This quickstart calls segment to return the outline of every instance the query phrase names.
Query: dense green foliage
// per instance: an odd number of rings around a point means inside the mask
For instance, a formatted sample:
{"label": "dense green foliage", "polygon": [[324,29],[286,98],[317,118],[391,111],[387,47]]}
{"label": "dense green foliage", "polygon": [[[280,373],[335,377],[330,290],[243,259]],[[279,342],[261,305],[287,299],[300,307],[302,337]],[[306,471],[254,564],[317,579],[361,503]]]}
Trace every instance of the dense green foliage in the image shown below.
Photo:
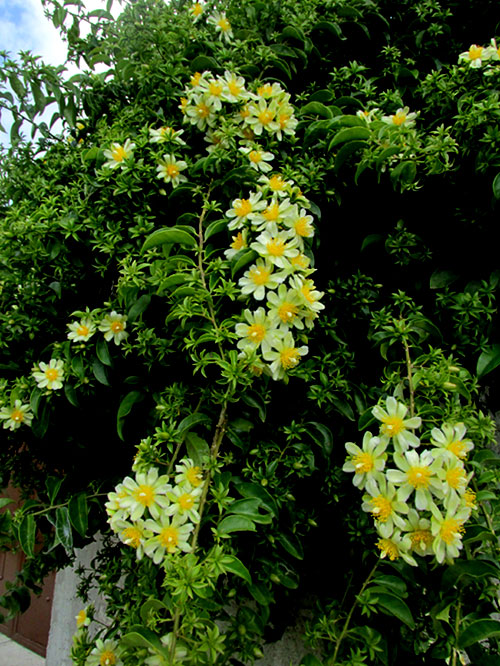
{"label": "dense green foliage", "polygon": [[[500,513],[493,419],[500,353],[500,334],[496,303],[500,279],[495,238],[500,196],[500,62],[496,3],[486,1],[244,0],[200,5],[156,0],[130,0],[116,22],[105,10],[86,15],[76,2],[45,1],[47,11],[68,40],[69,57],[85,71],[65,81],[62,73],[25,53],[19,62],[2,55],[0,106],[14,115],[10,150],[1,153],[0,208],[0,416],[4,425],[0,450],[0,481],[22,489],[21,507],[14,511],[1,499],[0,544],[26,552],[25,568],[0,601],[10,615],[22,610],[46,572],[72,562],[75,551],[101,532],[105,541],[91,571],[81,571],[82,608],[95,593],[107,601],[105,627],[94,620],[92,605],[81,615],[72,653],[75,664],[250,664],[290,626],[303,631],[304,649],[293,665],[402,664],[499,664],[498,539]],[[419,529],[432,537],[422,555],[395,528],[388,547],[345,466],[347,441],[361,445],[367,431],[389,440],[381,410],[393,400],[406,408],[427,448],[452,432],[467,449],[435,473],[458,465],[465,478],[459,493],[437,490],[446,518],[421,499]],[[272,262],[276,281],[261,298],[251,271]],[[266,244],[267,232],[287,245],[287,259]],[[271,329],[261,345],[251,341],[264,324]],[[249,200],[256,220],[241,223]],[[140,499],[139,489],[157,494],[157,501]],[[284,205],[276,226],[269,208]],[[443,523],[457,519],[449,540]],[[52,125],[39,118],[50,104]],[[182,493],[192,496],[193,506],[179,504]],[[290,266],[300,254],[305,267]]]}

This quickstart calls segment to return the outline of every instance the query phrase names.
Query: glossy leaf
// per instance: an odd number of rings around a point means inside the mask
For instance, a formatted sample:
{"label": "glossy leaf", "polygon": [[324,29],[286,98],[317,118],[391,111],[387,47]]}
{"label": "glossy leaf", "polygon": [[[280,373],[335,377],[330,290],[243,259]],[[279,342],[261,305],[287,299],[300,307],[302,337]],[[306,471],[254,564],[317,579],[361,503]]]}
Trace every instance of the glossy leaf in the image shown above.
{"label": "glossy leaf", "polygon": [[69,515],[69,511],[67,507],[60,507],[56,509],[56,536],[69,555],[72,551],[73,547],[73,538],[70,519]]}
{"label": "glossy leaf", "polygon": [[495,344],[486,348],[481,354],[478,360],[476,371],[478,377],[482,377],[497,368],[500,364],[500,344]]}
{"label": "glossy leaf", "polygon": [[124,418],[131,412],[133,405],[142,400],[144,396],[140,391],[134,390],[128,393],[122,400],[120,403],[117,414],[117,432],[120,439],[124,440],[123,433]]}
{"label": "glossy leaf", "polygon": [[379,606],[387,613],[396,617],[411,629],[415,629],[415,623],[410,609],[407,604],[398,597],[388,593],[375,592],[375,597]]}
{"label": "glossy leaf", "polygon": [[189,458],[192,459],[195,466],[202,466],[206,461],[210,454],[210,448],[207,442],[202,438],[193,432],[187,432],[185,436],[186,447]]}
{"label": "glossy leaf", "polygon": [[86,535],[88,527],[88,513],[87,498],[85,493],[79,493],[71,498],[69,502],[68,508],[70,521],[75,530],[82,536]]}
{"label": "glossy leaf", "polygon": [[316,101],[313,101],[308,103],[300,109],[300,115],[317,115],[327,119],[333,117],[331,110],[326,106],[320,102]]}
{"label": "glossy leaf", "polygon": [[197,245],[197,241],[191,234],[184,230],[172,227],[157,230],[150,235],[143,244],[142,252],[165,244],[179,244],[193,247]]}
{"label": "glossy leaf", "polygon": [[500,199],[500,173],[498,173],[495,177],[493,181],[492,186],[494,196],[496,199]]}
{"label": "glossy leaf", "polygon": [[103,364],[108,366],[112,366],[112,359],[109,350],[108,343],[103,337],[98,339],[96,346],[96,353],[99,360]]}
{"label": "glossy leaf", "polygon": [[144,294],[135,301],[130,308],[127,314],[128,319],[130,322],[134,322],[148,307],[151,301],[151,294]]}
{"label": "glossy leaf", "polygon": [[232,274],[233,276],[240,271],[240,270],[258,257],[258,254],[253,250],[248,250],[238,257],[236,261],[232,267]]}
{"label": "glossy leaf", "polygon": [[22,549],[27,557],[34,557],[35,540],[36,528],[35,519],[32,514],[29,514],[24,517],[19,526],[18,531],[18,539]]}
{"label": "glossy leaf", "polygon": [[197,412],[184,418],[179,424],[177,428],[179,435],[183,435],[197,425],[204,423],[208,423],[212,420],[208,415],[200,412]]}
{"label": "glossy leaf", "polygon": [[251,576],[249,571],[245,565],[236,557],[231,555],[224,555],[221,563],[224,567],[226,571],[230,572],[238,576],[244,580],[249,584],[253,583],[252,582]]}
{"label": "glossy leaf", "polygon": [[57,496],[64,479],[50,476],[45,479],[45,486],[47,493],[48,499],[50,504],[54,504],[54,502]]}
{"label": "glossy leaf", "polygon": [[480,641],[492,638],[500,638],[500,621],[489,619],[482,619],[474,622],[463,630],[458,637],[458,647],[463,649]]}
{"label": "glossy leaf", "polygon": [[104,365],[96,358],[92,364],[92,371],[94,375],[98,382],[106,386],[110,386],[110,385]]}
{"label": "glossy leaf", "polygon": [[250,518],[239,515],[229,515],[221,520],[217,527],[217,533],[221,536],[229,534],[238,531],[257,531],[254,522]]}
{"label": "glossy leaf", "polygon": [[329,145],[327,150],[332,150],[336,146],[342,143],[353,141],[367,140],[371,135],[370,129],[363,127],[348,127],[341,130],[334,136]]}

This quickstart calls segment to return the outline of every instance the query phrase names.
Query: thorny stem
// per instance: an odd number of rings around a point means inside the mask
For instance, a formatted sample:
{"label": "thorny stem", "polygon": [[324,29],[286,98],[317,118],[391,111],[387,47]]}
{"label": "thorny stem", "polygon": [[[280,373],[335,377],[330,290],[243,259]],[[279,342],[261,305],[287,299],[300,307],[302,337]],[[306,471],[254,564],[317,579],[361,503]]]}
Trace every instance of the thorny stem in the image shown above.
{"label": "thorny stem", "polygon": [[414,415],[414,389],[412,377],[412,365],[410,356],[409,347],[406,339],[403,336],[403,343],[405,351],[405,355],[407,370],[407,374],[410,396],[410,416],[413,417]]}
{"label": "thorny stem", "polygon": [[374,566],[365,580],[358,595],[356,595],[355,599],[346,619],[341,633],[339,637],[336,642],[334,654],[333,655],[332,666],[335,666],[340,646],[348,631],[350,622],[353,614],[358,604],[358,600],[364,591],[371,580],[379,564],[379,560],[378,559]]}

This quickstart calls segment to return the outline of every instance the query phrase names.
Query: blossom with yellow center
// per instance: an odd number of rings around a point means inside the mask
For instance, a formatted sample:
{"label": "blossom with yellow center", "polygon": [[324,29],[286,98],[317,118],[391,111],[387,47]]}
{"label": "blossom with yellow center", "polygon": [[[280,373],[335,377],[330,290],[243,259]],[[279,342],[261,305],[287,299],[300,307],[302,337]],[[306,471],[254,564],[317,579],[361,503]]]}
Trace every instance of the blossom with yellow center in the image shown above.
{"label": "blossom with yellow center", "polygon": [[64,379],[64,363],[62,360],[54,359],[50,359],[49,364],[42,362],[37,366],[34,369],[32,374],[37,384],[38,388],[46,388],[49,390],[57,390],[62,388]]}
{"label": "blossom with yellow center", "polygon": [[286,378],[286,373],[296,367],[300,361],[301,357],[308,353],[308,346],[296,347],[293,336],[289,331],[283,335],[274,337],[272,344],[272,348],[263,352],[264,360],[270,364],[270,370],[274,380]]}
{"label": "blossom with yellow center", "polygon": [[161,179],[166,183],[170,183],[174,189],[182,182],[187,182],[187,177],[180,173],[187,168],[187,163],[182,160],[178,160],[174,154],[165,154],[156,168],[157,174],[157,178]]}
{"label": "blossom with yellow center", "polygon": [[393,440],[396,451],[403,452],[407,450],[410,446],[414,447],[419,446],[420,443],[417,437],[408,430],[418,428],[421,424],[421,419],[418,417],[405,418],[408,410],[406,406],[396,400],[392,395],[386,398],[386,407],[385,411],[380,405],[375,406],[372,410],[373,415],[382,423],[380,430],[380,434]]}
{"label": "blossom with yellow center", "polygon": [[164,126],[157,129],[149,128],[150,143],[171,143],[179,145],[186,145],[186,142],[179,137],[184,133],[184,130],[175,130],[169,126]]}
{"label": "blossom with yellow center", "polygon": [[245,352],[252,351],[261,348],[269,351],[274,337],[277,333],[276,327],[270,319],[263,307],[259,307],[256,311],[252,312],[248,309],[244,310],[245,323],[237,323],[235,327],[236,334],[240,339],[237,344],[238,348]]}
{"label": "blossom with yellow center", "polygon": [[13,431],[20,427],[22,424],[30,426],[33,418],[33,414],[28,404],[24,404],[17,398],[12,406],[4,406],[0,408],[0,417],[3,421],[3,428]]}
{"label": "blossom with yellow center", "polygon": [[432,429],[431,434],[431,442],[434,446],[432,452],[435,457],[439,456],[443,456],[451,460],[456,459],[463,460],[467,458],[468,453],[472,450],[474,446],[471,440],[465,439],[466,429],[462,422],[453,426],[444,424],[441,429],[437,428]]}
{"label": "blossom with yellow center", "polygon": [[189,9],[190,13],[193,18],[194,22],[198,21],[202,15],[204,11],[204,9],[203,5],[199,2],[194,2]]}
{"label": "blossom with yellow center", "polygon": [[224,253],[227,259],[230,260],[237,254],[242,250],[248,247],[247,242],[247,232],[245,228],[244,230],[239,232],[234,236],[232,236],[232,241],[229,249],[225,250]]}
{"label": "blossom with yellow center", "polygon": [[106,640],[96,639],[95,643],[96,647],[91,651],[85,662],[85,666],[123,666],[123,662],[121,659],[121,647],[120,649],[116,640]]}
{"label": "blossom with yellow center", "polygon": [[435,506],[431,507],[432,514],[431,523],[431,531],[434,538],[432,546],[434,552],[437,560],[440,564],[444,561],[451,563],[453,559],[459,556],[459,552],[462,548],[462,536],[464,532],[464,524],[470,515],[471,509],[464,504],[457,494],[449,496],[446,506],[446,513],[444,514]]}
{"label": "blossom with yellow center", "polygon": [[230,42],[233,37],[232,27],[230,22],[227,18],[224,12],[217,12],[212,15],[208,17],[207,22],[215,26],[215,31],[219,34],[220,38],[225,40],[226,42]]}
{"label": "blossom with yellow center", "polygon": [[398,127],[411,127],[415,124],[415,120],[417,116],[417,112],[411,112],[410,114],[409,107],[405,107],[403,108],[399,108],[396,113],[388,116],[382,116],[382,122],[386,123],[386,124]]}
{"label": "blossom with yellow center", "polygon": [[385,467],[387,458],[386,447],[387,449],[387,441],[377,437],[373,436],[371,432],[365,432],[361,448],[352,442],[346,442],[345,447],[349,455],[344,464],[342,470],[349,473],[354,473],[353,484],[360,489],[369,488],[371,496],[379,493],[379,482],[384,484],[384,477],[382,473]]}
{"label": "blossom with yellow center", "polygon": [[198,488],[203,483],[203,477],[201,467],[194,465],[192,460],[188,458],[184,458],[175,468],[176,473],[175,482],[180,486],[190,488]]}
{"label": "blossom with yellow center", "polygon": [[267,307],[268,305],[268,316],[275,326],[279,326],[284,330],[294,327],[300,329],[304,328],[301,305],[296,293],[293,289],[289,289],[286,284],[281,284],[276,292],[270,292],[268,295]]}
{"label": "blossom with yellow center", "polygon": [[376,544],[377,548],[381,551],[381,558],[387,557],[390,561],[394,561],[400,557],[399,549],[396,543],[390,539],[386,538],[383,538],[378,540]]}
{"label": "blossom with yellow center", "polygon": [[67,337],[74,342],[85,342],[89,340],[94,334],[96,330],[94,322],[89,318],[85,318],[77,322],[73,322],[67,325],[70,331]]}
{"label": "blossom with yellow center", "polygon": [[98,327],[99,331],[103,332],[106,341],[112,341],[118,346],[128,335],[126,328],[127,316],[119,314],[115,311],[113,311],[106,315],[100,323]]}
{"label": "blossom with yellow center", "polygon": [[224,85],[224,90],[222,96],[224,100],[233,103],[242,101],[248,99],[250,95],[245,88],[245,81],[243,77],[239,76],[232,72],[225,70],[223,78],[220,79]]}
{"label": "blossom with yellow center", "polygon": [[224,214],[230,219],[228,226],[229,230],[241,228],[246,221],[252,221],[259,218],[259,214],[266,206],[266,202],[261,200],[262,196],[261,192],[255,193],[256,192],[250,194],[248,198],[235,199],[232,203],[232,207]]}
{"label": "blossom with yellow center", "polygon": [[326,307],[320,301],[325,292],[320,292],[316,287],[313,280],[295,276],[291,283],[296,292],[301,303],[311,313],[317,314]]}
{"label": "blossom with yellow center", "polygon": [[257,300],[263,300],[267,289],[275,290],[282,280],[281,276],[273,273],[273,265],[260,259],[256,263],[249,268],[239,280],[238,284],[243,295],[252,295]]}
{"label": "blossom with yellow center", "polygon": [[404,529],[406,522],[401,514],[407,514],[409,509],[406,503],[399,501],[397,494],[397,490],[393,484],[387,482],[383,476],[380,476],[376,482],[368,484],[366,489],[368,493],[363,496],[362,509],[366,512],[371,513],[375,521],[377,532],[384,538],[390,538],[395,529]]}
{"label": "blossom with yellow center", "polygon": [[477,497],[475,492],[469,488],[467,488],[464,494],[464,498],[465,506],[468,508],[473,509],[477,509]]}
{"label": "blossom with yellow center", "polygon": [[122,145],[118,143],[112,143],[111,148],[103,151],[103,153],[107,160],[103,165],[103,167],[113,169],[119,167],[123,169],[128,165],[125,163],[133,157],[133,152],[135,148],[135,144],[130,141],[130,139],[126,139],[125,143]]}
{"label": "blossom with yellow center", "polygon": [[398,487],[398,497],[401,501],[405,502],[411,494],[415,492],[415,505],[418,510],[430,509],[433,504],[433,496],[442,497],[442,485],[438,476],[438,472],[442,466],[442,460],[438,458],[435,462],[429,451],[423,451],[420,455],[415,451],[411,450],[402,455],[396,452],[393,456],[393,460],[399,469],[389,469],[386,474],[388,481]]}
{"label": "blossom with yellow center", "polygon": [[256,251],[259,255],[267,260],[274,265],[280,268],[285,268],[289,258],[298,254],[295,242],[289,238],[287,232],[272,233],[272,228],[271,231],[265,231],[259,235],[254,243],[251,243],[250,248]]}
{"label": "blossom with yellow center", "polygon": [[390,537],[383,537],[376,542],[376,546],[380,551],[380,556],[382,559],[387,558],[392,561],[402,558],[404,561],[413,566],[417,566],[417,564],[406,544],[401,537],[401,532],[398,530],[394,530]]}
{"label": "blossom with yellow center", "polygon": [[467,51],[460,53],[458,59],[458,63],[464,62],[468,63],[471,68],[480,68],[482,65],[484,60],[487,60],[491,55],[490,51],[482,46],[476,44],[472,44]]}
{"label": "blossom with yellow center", "polygon": [[168,491],[167,496],[171,503],[165,513],[170,516],[178,515],[188,519],[194,523],[200,522],[200,515],[198,511],[199,500],[202,493],[202,487],[190,488],[185,488],[181,484]]}
{"label": "blossom with yellow center", "polygon": [[280,125],[276,118],[278,108],[275,102],[271,102],[269,106],[264,98],[260,98],[258,102],[250,105],[250,116],[245,121],[257,136],[262,135],[263,131],[274,133],[280,129]]}
{"label": "blossom with yellow center", "polygon": [[77,629],[79,629],[90,624],[90,619],[87,614],[87,610],[85,609],[81,609],[75,618],[76,620]]}
{"label": "blossom with yellow center", "polygon": [[152,559],[155,564],[160,564],[165,557],[180,550],[184,552],[188,552],[192,549],[188,542],[189,537],[194,528],[193,522],[186,522],[186,517],[179,514],[174,515],[171,520],[167,514],[163,513],[158,519],[145,521],[146,528],[152,532],[153,536],[146,540],[144,547],[145,554]]}
{"label": "blossom with yellow center", "polygon": [[169,502],[166,496],[171,489],[166,476],[159,476],[157,468],[150,468],[147,473],[139,472],[133,480],[131,477],[126,477],[123,482],[123,486],[128,492],[127,496],[120,501],[120,508],[126,510],[132,522],[136,521],[144,515],[149,513],[153,518],[157,519],[162,511],[168,507]]}
{"label": "blossom with yellow center", "polygon": [[263,150],[259,146],[249,147],[239,147],[239,151],[247,156],[250,167],[257,171],[266,172],[271,171],[272,167],[270,163],[274,158],[274,154]]}

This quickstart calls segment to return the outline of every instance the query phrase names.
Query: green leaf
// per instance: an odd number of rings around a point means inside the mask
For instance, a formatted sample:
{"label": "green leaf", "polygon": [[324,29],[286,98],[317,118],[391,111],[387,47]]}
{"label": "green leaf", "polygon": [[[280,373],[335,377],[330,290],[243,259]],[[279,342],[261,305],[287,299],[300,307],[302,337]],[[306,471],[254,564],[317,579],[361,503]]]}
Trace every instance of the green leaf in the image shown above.
{"label": "green leaf", "polygon": [[31,89],[35,103],[35,107],[38,113],[42,113],[45,108],[47,100],[41,89],[41,85],[39,81],[31,80],[30,85]]}
{"label": "green leaf", "polygon": [[241,397],[242,401],[248,405],[258,410],[259,417],[263,423],[265,422],[266,416],[266,405],[260,394],[256,392],[249,391],[245,391]]}
{"label": "green leaf", "polygon": [[224,555],[221,562],[225,569],[225,570],[230,572],[240,577],[244,580],[249,584],[252,584],[251,576],[249,571],[241,561],[237,557],[230,555]]}
{"label": "green leaf", "polygon": [[191,63],[191,70],[195,72],[197,71],[210,70],[215,70],[219,68],[217,61],[212,57],[201,54],[193,59]]}
{"label": "green leaf", "polygon": [[204,233],[204,238],[206,242],[210,237],[227,229],[228,221],[223,219],[221,220],[217,220],[208,225]]}
{"label": "green leaf", "polygon": [[184,283],[190,279],[189,275],[182,273],[175,273],[170,276],[161,282],[157,292],[159,295],[165,291],[165,290],[173,288],[179,285]]}
{"label": "green leaf", "polygon": [[0,509],[4,508],[4,507],[13,502],[14,501],[10,498],[6,497],[2,497],[1,499],[0,497]]}
{"label": "green leaf", "polygon": [[221,520],[217,527],[217,533],[220,537],[236,531],[257,531],[254,523],[250,518],[239,515],[229,515]]}
{"label": "green leaf", "polygon": [[333,117],[331,110],[326,106],[320,102],[316,101],[312,101],[303,106],[299,111],[300,115],[317,115],[327,119]]}
{"label": "green leaf", "polygon": [[163,646],[158,636],[154,632],[147,628],[140,625],[132,625],[131,631],[122,636],[121,640],[124,644],[132,647],[147,648],[152,650],[157,653],[161,654],[166,659],[170,659],[169,650]]}
{"label": "green leaf", "polygon": [[321,446],[326,456],[330,456],[333,449],[333,436],[331,430],[326,426],[318,422],[309,422],[305,425],[313,427],[308,429],[308,433],[315,442]]}
{"label": "green leaf", "polygon": [[262,524],[268,524],[272,521],[272,517],[268,514],[262,514],[259,512],[259,508],[263,503],[257,498],[247,498],[245,499],[237,500],[230,505],[228,509],[228,513],[244,516],[255,522]]}
{"label": "green leaf", "polygon": [[34,557],[35,539],[36,527],[34,515],[28,514],[23,519],[18,529],[18,539],[22,549],[27,557]]}
{"label": "green leaf", "polygon": [[149,305],[151,301],[151,294],[144,294],[136,300],[134,304],[129,308],[127,315],[129,321],[133,322],[146,310]]}
{"label": "green leaf", "polygon": [[360,250],[362,251],[371,245],[375,243],[377,243],[384,240],[384,236],[380,234],[371,234],[367,236],[366,236],[363,241]]}
{"label": "green leaf", "polygon": [[500,344],[495,344],[486,348],[481,354],[478,360],[476,371],[478,377],[482,377],[497,368],[500,364]]}
{"label": "green leaf", "polygon": [[180,436],[183,436],[186,432],[190,430],[198,424],[210,422],[211,418],[207,415],[201,412],[197,412],[184,418],[179,424],[177,430]]}
{"label": "green leaf", "polygon": [[273,602],[274,598],[271,592],[267,586],[262,583],[257,584],[253,584],[248,586],[248,590],[253,597],[260,605],[264,606],[268,606]]}
{"label": "green leaf", "polygon": [[407,596],[407,587],[405,582],[400,578],[396,576],[390,575],[377,575],[373,582],[375,586],[376,585],[381,585],[389,588],[392,593],[400,597],[404,597]]}
{"label": "green leaf", "polygon": [[259,484],[246,482],[237,482],[235,485],[239,493],[244,497],[256,498],[261,500],[262,506],[272,513],[276,518],[278,515],[278,510],[275,501],[267,490]]}
{"label": "green leaf", "polygon": [[496,199],[500,199],[500,173],[498,173],[495,177],[493,181],[492,186],[494,196]]}
{"label": "green leaf", "polygon": [[51,476],[50,476],[45,479],[45,486],[47,493],[49,502],[51,505],[53,504],[62,484],[63,479]]}
{"label": "green leaf", "polygon": [[104,365],[96,358],[92,364],[92,371],[94,375],[98,382],[106,386],[110,386],[110,385]]}
{"label": "green leaf", "polygon": [[411,629],[415,629],[415,623],[411,612],[406,603],[399,598],[391,594],[376,592],[377,604],[387,613],[396,617]]}
{"label": "green leaf", "polygon": [[329,32],[341,40],[345,40],[346,38],[342,33],[342,31],[338,23],[329,21],[322,20],[314,24],[313,30],[323,30]]}
{"label": "green leaf", "polygon": [[392,169],[390,173],[390,177],[394,184],[398,182],[409,184],[415,181],[417,171],[416,164],[413,160],[405,160]]}
{"label": "green leaf", "polygon": [[447,270],[436,269],[431,276],[429,285],[431,289],[441,289],[446,287],[453,283],[459,277],[457,273]]}
{"label": "green leaf", "polygon": [[486,619],[475,621],[459,634],[458,641],[458,648],[463,649],[480,641],[490,638],[500,638],[500,622],[496,620]]}
{"label": "green leaf", "polygon": [[210,454],[210,448],[207,442],[202,438],[193,432],[187,432],[185,436],[186,447],[189,458],[191,458],[195,466],[202,466]]}
{"label": "green leaf", "polygon": [[146,601],[141,607],[140,614],[142,620],[146,625],[150,618],[151,613],[167,610],[167,606],[161,601],[159,599],[151,598]]}
{"label": "green leaf", "polygon": [[8,76],[9,82],[12,89],[19,98],[23,98],[26,93],[26,89],[22,81],[18,78],[16,74],[10,73]]}
{"label": "green leaf", "polygon": [[309,654],[303,657],[299,665],[300,666],[323,666],[323,663],[314,656],[315,655]]}
{"label": "green leaf", "polygon": [[330,142],[327,150],[330,150],[337,145],[350,141],[355,141],[366,140],[371,137],[371,133],[369,129],[365,127],[348,127],[339,131],[333,138]]}
{"label": "green leaf", "polygon": [[68,504],[69,518],[71,523],[76,531],[83,537],[86,535],[88,527],[88,513],[87,498],[86,494],[82,492],[72,497]]}
{"label": "green leaf", "polygon": [[112,367],[112,359],[109,350],[108,343],[103,337],[98,339],[96,346],[96,353],[98,358],[101,363],[107,366]]}
{"label": "green leaf", "polygon": [[152,248],[160,246],[164,244],[175,244],[175,243],[192,247],[197,246],[197,240],[190,234],[184,230],[171,227],[172,228],[166,228],[160,229],[152,233],[145,241],[142,248],[142,252]]}
{"label": "green leaf", "polygon": [[128,393],[121,401],[117,413],[117,431],[118,435],[122,441],[124,440],[123,433],[123,429],[124,421],[125,417],[129,414],[132,409],[133,405],[142,400],[144,397],[142,392],[135,390]]}
{"label": "green leaf", "polygon": [[80,406],[74,386],[70,382],[65,382],[63,389],[66,398],[71,405],[75,407],[79,407]]}
{"label": "green leaf", "polygon": [[71,554],[73,547],[73,538],[68,508],[66,507],[60,507],[56,509],[56,536],[65,549],[68,554]]}
{"label": "green leaf", "polygon": [[295,536],[296,535],[290,533],[287,535],[280,533],[277,538],[279,542],[288,553],[297,559],[302,560],[304,556],[303,548],[300,539]]}
{"label": "green leaf", "polygon": [[240,256],[236,255],[237,258],[235,262],[232,267],[232,277],[242,268],[251,262],[255,260],[258,256],[257,252],[253,250],[249,250],[245,252]]}

